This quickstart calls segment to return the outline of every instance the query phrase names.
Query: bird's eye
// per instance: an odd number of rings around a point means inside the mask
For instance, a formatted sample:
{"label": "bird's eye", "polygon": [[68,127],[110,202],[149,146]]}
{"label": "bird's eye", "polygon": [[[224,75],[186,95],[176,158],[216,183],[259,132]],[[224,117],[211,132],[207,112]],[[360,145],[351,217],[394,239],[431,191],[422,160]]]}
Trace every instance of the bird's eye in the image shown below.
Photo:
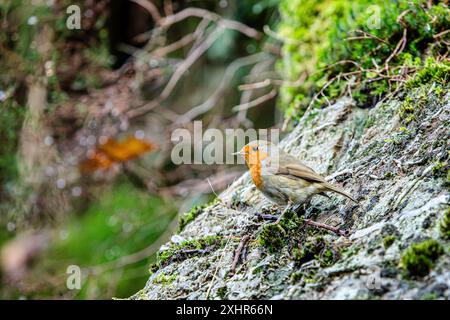
{"label": "bird's eye", "polygon": [[258,146],[254,146],[252,149],[254,150],[252,151],[256,151],[254,152],[258,151]]}

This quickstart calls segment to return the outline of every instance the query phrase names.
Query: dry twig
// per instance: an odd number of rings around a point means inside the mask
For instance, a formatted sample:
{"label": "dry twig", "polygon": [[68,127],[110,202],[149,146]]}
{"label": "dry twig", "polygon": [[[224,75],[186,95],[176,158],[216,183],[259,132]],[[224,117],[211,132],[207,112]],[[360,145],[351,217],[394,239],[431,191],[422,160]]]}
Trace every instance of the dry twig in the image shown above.
{"label": "dry twig", "polygon": [[239,261],[239,259],[243,250],[247,244],[251,237],[249,236],[251,235],[244,235],[241,240],[236,250],[235,251],[234,259],[233,260],[230,271],[231,275],[235,273],[236,267]]}

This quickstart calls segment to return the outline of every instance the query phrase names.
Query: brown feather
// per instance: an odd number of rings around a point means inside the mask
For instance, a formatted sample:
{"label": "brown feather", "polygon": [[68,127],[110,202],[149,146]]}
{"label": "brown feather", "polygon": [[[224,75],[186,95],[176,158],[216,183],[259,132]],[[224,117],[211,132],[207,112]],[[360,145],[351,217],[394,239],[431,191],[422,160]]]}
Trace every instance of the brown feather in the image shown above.
{"label": "brown feather", "polygon": [[326,189],[332,191],[336,192],[346,197],[356,203],[358,203],[359,202],[350,195],[342,189],[339,187],[333,185],[327,182],[323,184]]}
{"label": "brown feather", "polygon": [[[314,183],[318,183],[322,185],[324,191],[332,191],[340,194],[348,198],[356,203],[359,202],[342,189],[327,182],[323,177],[318,174],[311,168],[303,164],[296,160],[295,163],[281,163],[278,170],[279,171],[275,174],[285,176],[292,179],[302,179]],[[288,156],[288,161],[292,160],[292,158]]]}

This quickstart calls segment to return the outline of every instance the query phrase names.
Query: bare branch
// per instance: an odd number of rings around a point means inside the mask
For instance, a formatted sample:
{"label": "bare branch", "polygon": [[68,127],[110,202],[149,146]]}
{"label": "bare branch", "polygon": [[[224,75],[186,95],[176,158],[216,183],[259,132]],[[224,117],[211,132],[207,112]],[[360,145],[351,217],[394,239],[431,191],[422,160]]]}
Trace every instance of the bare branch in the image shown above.
{"label": "bare branch", "polygon": [[196,37],[193,33],[189,33],[180,39],[164,47],[161,47],[156,49],[151,53],[155,56],[162,57],[183,47],[194,41]]}
{"label": "bare branch", "polygon": [[435,39],[443,36],[450,32],[450,29],[448,29],[446,30],[441,32],[437,34],[433,35],[434,40]]}
{"label": "bare branch", "polygon": [[386,59],[385,64],[385,70],[387,71],[389,68],[389,64],[390,60],[402,52],[405,47],[407,40],[406,35],[407,37],[407,28],[404,28],[403,33],[403,35],[399,42],[397,43],[396,47],[389,57]]}
{"label": "bare branch", "polygon": [[224,30],[223,28],[219,27],[216,30],[212,31],[202,44],[197,48],[192,53],[187,59],[183,61],[174,73],[166,86],[161,94],[161,99],[166,99],[170,94],[173,90],[180,79],[183,75],[189,68],[189,67],[193,65],[202,54],[207,51],[216,40],[220,37]]}
{"label": "bare branch", "polygon": [[248,241],[250,240],[251,236],[249,235],[244,235],[241,240],[235,252],[232,264],[230,271],[231,276],[232,275],[234,274],[242,252]]}
{"label": "bare branch", "polygon": [[247,103],[241,104],[236,106],[232,108],[232,111],[238,111],[247,110],[251,108],[259,105],[274,98],[277,94],[277,90],[273,89],[270,92],[258,98]]}
{"label": "bare branch", "polygon": [[131,2],[133,2],[137,4],[147,10],[152,17],[156,24],[160,24],[162,18],[157,8],[151,1],[147,0],[131,0]]}
{"label": "bare branch", "polygon": [[360,36],[349,37],[344,40],[350,40],[367,39],[374,39],[383,43],[388,44],[389,44],[387,41],[376,36],[367,32],[360,30],[355,30],[355,32],[363,34]]}
{"label": "bare branch", "polygon": [[194,107],[183,115],[180,118],[176,123],[181,124],[188,122],[202,114],[210,110],[217,102],[223,92],[226,88],[229,83],[238,69],[244,66],[256,63],[260,61],[266,57],[266,53],[257,53],[249,56],[237,59],[230,64],[226,70],[223,78],[220,84],[217,88],[215,92],[204,102],[198,106]]}
{"label": "bare branch", "polygon": [[187,8],[173,15],[161,19],[160,25],[163,27],[167,27],[183,20],[190,17],[197,17],[205,19],[216,22],[220,26],[238,31],[252,38],[260,38],[261,34],[260,32],[242,23],[236,21],[223,18],[219,15],[207,10],[199,8],[194,8],[190,7],[192,8]]}

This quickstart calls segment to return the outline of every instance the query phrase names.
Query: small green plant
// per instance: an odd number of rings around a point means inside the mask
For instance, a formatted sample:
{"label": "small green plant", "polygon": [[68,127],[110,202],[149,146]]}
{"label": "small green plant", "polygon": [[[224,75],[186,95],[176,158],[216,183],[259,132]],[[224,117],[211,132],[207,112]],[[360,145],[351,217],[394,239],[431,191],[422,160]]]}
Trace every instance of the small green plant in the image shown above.
{"label": "small green plant", "polygon": [[226,285],[225,286],[219,287],[217,290],[217,294],[220,298],[221,299],[225,299],[227,295],[228,291],[228,289]]}
{"label": "small green plant", "polygon": [[450,208],[447,208],[444,212],[442,219],[440,221],[439,226],[439,230],[442,238],[446,239],[450,239]]}
{"label": "small green plant", "polygon": [[436,260],[444,253],[444,249],[437,241],[433,239],[429,239],[420,243],[413,244],[407,249],[403,253],[401,257],[400,266],[404,271],[407,277],[422,277],[427,275],[433,267]]}
{"label": "small green plant", "polygon": [[383,238],[383,245],[385,249],[388,249],[397,239],[397,237],[393,235],[389,235]]}
{"label": "small green plant", "polygon": [[446,162],[437,162],[432,168],[432,174],[435,176],[444,176],[447,172],[449,169],[448,163]]}

